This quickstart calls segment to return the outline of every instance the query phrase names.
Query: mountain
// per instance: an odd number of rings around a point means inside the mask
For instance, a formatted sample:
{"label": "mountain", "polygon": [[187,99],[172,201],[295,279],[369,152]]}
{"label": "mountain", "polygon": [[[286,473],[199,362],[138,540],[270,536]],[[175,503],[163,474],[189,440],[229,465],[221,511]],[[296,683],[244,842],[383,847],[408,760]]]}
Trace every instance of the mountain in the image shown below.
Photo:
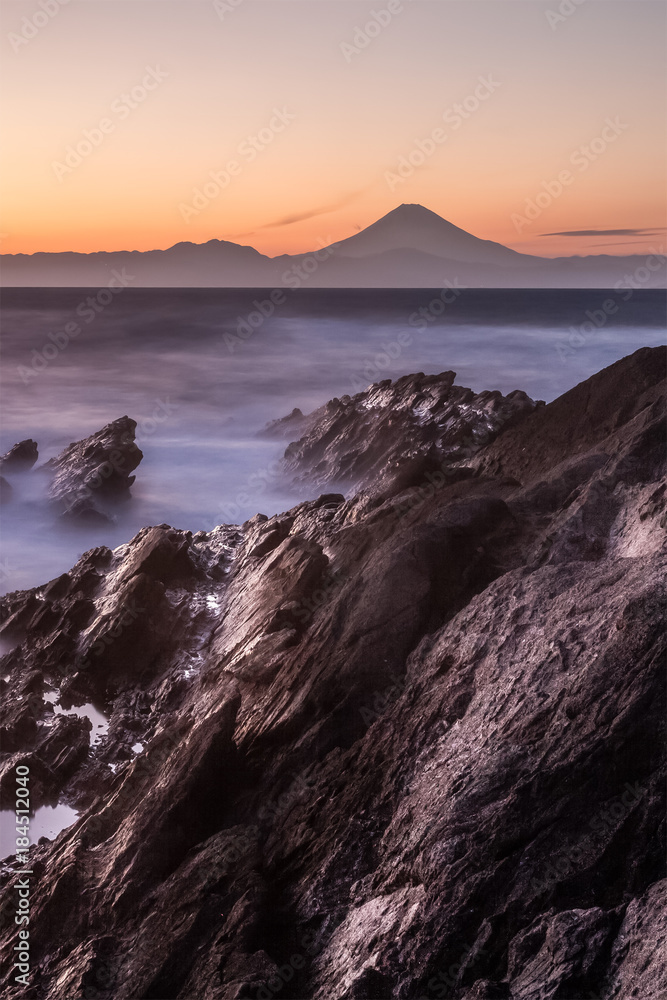
{"label": "mountain", "polygon": [[435,213],[419,205],[403,204],[360,232],[337,244],[337,255],[349,258],[364,258],[394,250],[411,250],[455,261],[477,264],[496,264],[502,266],[517,266],[522,263],[529,265],[539,263],[539,258],[520,254],[500,244],[478,238],[454,225]]}
{"label": "mountain", "polygon": [[529,288],[550,287],[626,287],[667,288],[667,271],[664,258],[649,268],[646,255],[618,257],[607,255],[561,257],[554,259],[522,254],[494,242],[475,237],[420,205],[401,205],[362,231],[335,244],[298,255],[265,256],[253,248],[215,239],[203,244],[181,242],[166,250],[81,253],[0,254],[3,283],[5,287],[99,287],[120,282],[132,287],[312,287],[442,287],[447,283],[469,287]]}
{"label": "mountain", "polygon": [[271,265],[271,260],[252,248],[225,241],[212,240],[204,244],[181,242],[166,250],[81,253],[38,253],[31,255],[2,255],[0,262],[4,287],[44,286],[97,287],[106,285],[118,273],[116,281],[131,287],[216,287],[272,284],[275,269]]}

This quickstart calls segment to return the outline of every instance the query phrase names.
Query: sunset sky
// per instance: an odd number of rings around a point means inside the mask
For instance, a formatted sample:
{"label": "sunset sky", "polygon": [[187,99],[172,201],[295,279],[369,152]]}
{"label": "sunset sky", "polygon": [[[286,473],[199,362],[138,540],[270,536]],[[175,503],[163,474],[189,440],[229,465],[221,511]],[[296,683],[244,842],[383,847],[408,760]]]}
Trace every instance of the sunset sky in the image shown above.
{"label": "sunset sky", "polygon": [[[421,203],[469,232],[533,254],[632,253],[665,246],[665,6],[657,0],[389,0],[73,0],[2,0],[2,129],[0,249],[9,253],[167,248],[177,242],[230,239],[269,254],[301,252],[349,236],[403,202]],[[531,220],[525,207],[539,199]]]}

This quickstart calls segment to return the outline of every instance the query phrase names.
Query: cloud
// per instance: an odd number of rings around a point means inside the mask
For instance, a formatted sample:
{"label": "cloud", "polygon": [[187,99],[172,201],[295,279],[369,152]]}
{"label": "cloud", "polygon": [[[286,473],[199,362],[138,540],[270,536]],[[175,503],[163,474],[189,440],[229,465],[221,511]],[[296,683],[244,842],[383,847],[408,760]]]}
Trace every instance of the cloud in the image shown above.
{"label": "cloud", "polygon": [[239,236],[247,236],[260,231],[287,226],[314,218],[337,210],[349,204],[361,195],[365,189],[351,192],[335,203],[296,213],[285,216],[277,220],[258,227],[250,233],[237,234]]}
{"label": "cloud", "polygon": [[647,236],[653,233],[665,231],[661,228],[647,229],[629,228],[631,229],[593,229],[585,230],[557,232],[538,234],[543,237],[556,236]]}
{"label": "cloud", "polygon": [[620,246],[629,245],[637,247],[644,241],[630,240],[632,241],[613,241],[609,242],[601,243],[590,244],[591,247],[610,246]]}

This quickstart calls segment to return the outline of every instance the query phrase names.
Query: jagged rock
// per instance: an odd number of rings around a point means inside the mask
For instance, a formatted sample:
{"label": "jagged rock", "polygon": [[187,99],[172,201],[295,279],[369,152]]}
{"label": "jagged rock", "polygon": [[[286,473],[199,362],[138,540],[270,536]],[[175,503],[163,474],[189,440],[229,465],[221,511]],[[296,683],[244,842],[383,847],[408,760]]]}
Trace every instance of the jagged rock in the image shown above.
{"label": "jagged rock", "polygon": [[[30,943],[34,979],[26,1000],[95,995],[110,998],[381,1000],[547,1000],[656,998],[665,992],[665,711],[664,350],[639,351],[542,409],[529,405],[501,435],[455,459],[467,474],[406,484],[393,472],[379,492],[323,496],[280,515],[191,535],[165,527],[145,529],[117,550],[94,549],[54,582],[4,599],[3,632],[17,644],[1,661],[7,679],[0,719],[25,746],[55,772],[48,789],[82,811],[74,826],[30,849],[39,887],[32,900]],[[108,737],[79,759],[44,738],[43,684],[103,698],[110,718]],[[0,938],[2,970],[10,970],[16,928],[8,921]],[[378,433],[374,461],[397,455],[398,440]],[[21,697],[33,697],[33,722],[21,720]],[[0,886],[15,908],[11,877],[2,869]],[[342,442],[351,440],[353,417],[342,425]],[[5,992],[12,997],[11,972],[3,971]]]}
{"label": "jagged rock", "polygon": [[127,498],[132,484],[136,477],[131,474],[141,461],[143,454],[135,443],[136,422],[125,416],[112,422],[88,438],[71,444],[58,456],[50,460],[41,468],[53,475],[48,490],[48,497],[54,502],[64,518],[76,521],[105,522],[110,519],[103,505]]}
{"label": "jagged rock", "polygon": [[308,426],[311,421],[310,417],[306,417],[299,408],[295,407],[290,414],[272,421],[267,425],[261,433],[261,437],[283,439],[295,439],[300,436]]}
{"label": "jagged rock", "polygon": [[283,461],[286,473],[297,483],[311,483],[320,488],[334,484],[357,490],[364,488],[378,493],[395,486],[407,487],[423,481],[426,474],[446,474],[455,479],[458,470],[482,446],[544,404],[534,402],[522,391],[516,390],[503,397],[499,391],[475,393],[470,389],[454,385],[455,373],[450,371],[435,375],[407,375],[394,382],[384,380],[355,395],[334,399],[305,418],[298,410],[267,428],[275,437],[284,429],[295,430],[303,436],[288,446]]}
{"label": "jagged rock", "polygon": [[38,447],[37,443],[31,439],[26,439],[14,445],[5,455],[0,458],[0,471],[4,474],[9,473],[26,471],[32,468],[35,464],[38,458]]}
{"label": "jagged rock", "polygon": [[182,533],[173,530],[166,525],[146,529],[134,539],[135,545],[124,572],[124,579],[129,579],[137,574],[147,574],[153,578],[167,582],[183,577],[188,578],[196,573],[196,568],[189,554],[190,544],[188,537],[183,538]]}
{"label": "jagged rock", "polygon": [[0,768],[0,804],[3,809],[11,809],[15,801],[16,783],[16,766],[21,764],[29,766],[31,778],[31,799],[34,808],[56,802],[63,787],[74,774],[88,755],[90,722],[75,715],[58,715],[47,719],[41,727],[34,724],[40,698],[36,696],[27,709],[33,726],[26,732],[25,728],[21,731],[21,722],[25,723],[26,715],[3,734],[3,751],[7,755]]}

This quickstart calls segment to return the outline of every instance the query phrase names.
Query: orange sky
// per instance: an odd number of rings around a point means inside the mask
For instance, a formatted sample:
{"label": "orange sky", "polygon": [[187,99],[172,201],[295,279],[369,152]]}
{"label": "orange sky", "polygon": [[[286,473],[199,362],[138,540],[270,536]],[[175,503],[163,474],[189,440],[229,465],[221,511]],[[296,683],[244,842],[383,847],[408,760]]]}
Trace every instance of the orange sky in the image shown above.
{"label": "orange sky", "polygon": [[[587,0],[554,22],[559,4],[530,0],[390,0],[278,0],[118,0],[44,0],[52,15],[28,0],[2,0],[2,68],[1,251],[10,252],[165,248],[183,240],[231,239],[270,254],[301,252],[352,234],[403,202],[420,203],[474,234],[533,254],[631,253],[665,246],[665,6],[652,0]],[[591,235],[550,235],[584,230]]]}

